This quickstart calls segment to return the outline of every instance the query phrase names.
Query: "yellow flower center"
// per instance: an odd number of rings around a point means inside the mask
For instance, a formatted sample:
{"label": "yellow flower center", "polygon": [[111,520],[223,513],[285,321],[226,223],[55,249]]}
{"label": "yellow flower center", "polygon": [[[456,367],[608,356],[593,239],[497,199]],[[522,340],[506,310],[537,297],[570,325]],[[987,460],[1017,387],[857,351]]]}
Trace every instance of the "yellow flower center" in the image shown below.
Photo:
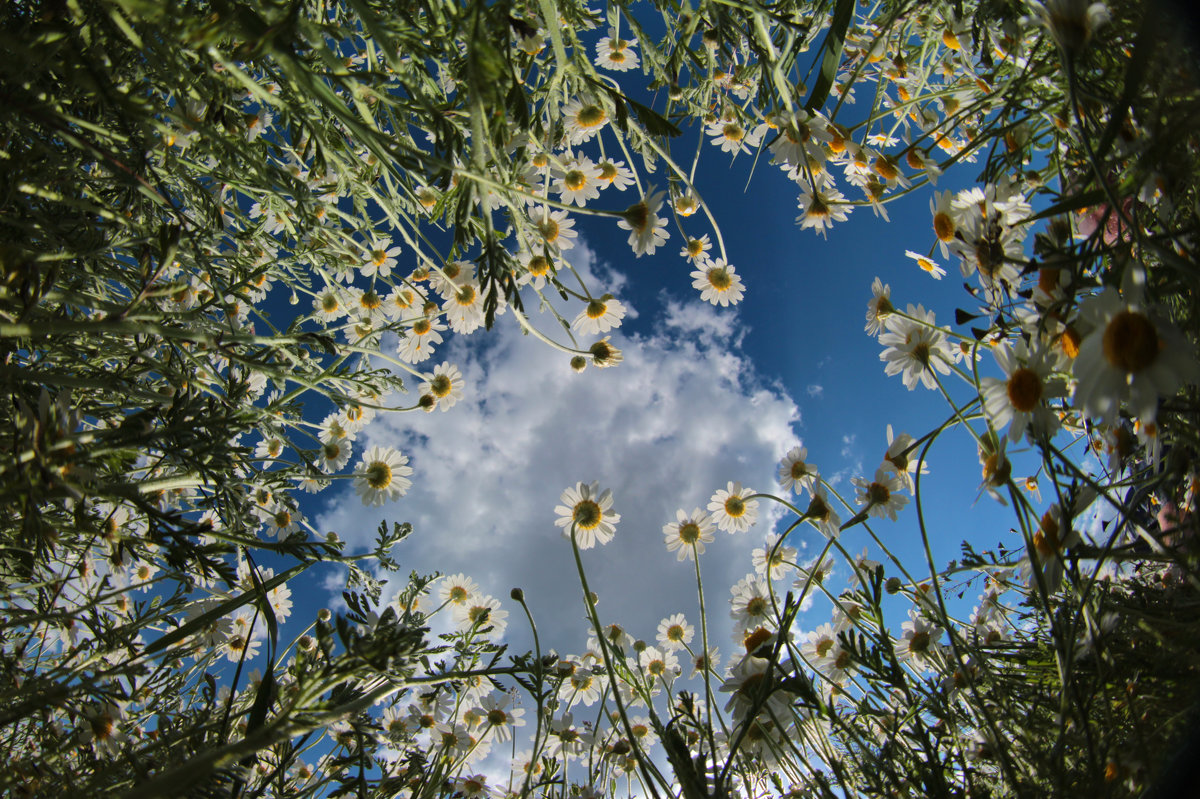
{"label": "yellow flower center", "polygon": [[721,267],[712,267],[706,273],[708,281],[713,288],[719,291],[726,291],[731,287],[732,283],[731,277],[726,269]]}
{"label": "yellow flower center", "polygon": [[694,522],[689,521],[681,525],[678,532],[680,540],[687,544],[693,544],[700,539],[700,527]]}
{"label": "yellow flower center", "polygon": [[542,219],[537,225],[538,230],[540,234],[546,242],[551,243],[555,241],[559,234],[559,222],[548,216]]}
{"label": "yellow flower center", "polygon": [[371,290],[363,293],[360,300],[360,303],[364,309],[371,311],[375,310],[381,307],[383,303],[382,299],[375,291]]}
{"label": "yellow flower center", "polygon": [[807,464],[802,461],[795,461],[790,465],[789,473],[792,480],[799,480],[808,474]]}
{"label": "yellow flower center", "polygon": [[737,496],[730,496],[725,500],[724,509],[727,515],[732,518],[738,518],[744,515],[746,511],[746,505],[743,499]]}
{"label": "yellow flower center", "polygon": [[546,275],[549,271],[550,265],[549,259],[542,255],[537,255],[530,259],[527,267],[530,274],[538,277]]}
{"label": "yellow flower center", "polygon": [[616,165],[608,160],[599,164],[600,172],[599,179],[601,179],[611,183],[616,177],[618,173]]}
{"label": "yellow flower center", "polygon": [[576,115],[576,122],[583,128],[588,129],[596,127],[602,124],[606,119],[606,113],[602,107],[594,104],[590,104],[582,107]]}
{"label": "yellow flower center", "polygon": [[572,191],[576,191],[584,187],[587,182],[587,178],[584,172],[576,169],[568,171],[564,176],[564,186]]}
{"label": "yellow flower center", "polygon": [[1041,519],[1041,526],[1035,534],[1033,539],[1035,547],[1043,557],[1049,557],[1057,553],[1060,547],[1059,530],[1059,524],[1048,510]]}
{"label": "yellow flower center", "polygon": [[899,172],[891,161],[881,155],[876,157],[872,165],[874,170],[878,175],[886,180],[893,180],[899,177]]}
{"label": "yellow flower center", "polygon": [[418,336],[423,336],[429,333],[432,328],[432,322],[427,319],[420,319],[415,322],[412,328],[412,333]]}
{"label": "yellow flower center", "polygon": [[722,134],[726,140],[736,142],[741,142],[745,135],[745,131],[740,125],[735,122],[728,122],[722,128]]}
{"label": "yellow flower center", "polygon": [[588,499],[584,499],[576,504],[573,511],[573,520],[579,529],[588,530],[594,529],[599,526],[603,515],[600,507],[595,501]]}
{"label": "yellow flower center", "polygon": [[934,216],[933,223],[934,231],[940,241],[947,242],[953,240],[956,230],[954,223],[948,214],[944,212],[939,212]]}
{"label": "yellow flower center", "polygon": [[1010,402],[1017,411],[1028,413],[1037,407],[1043,391],[1042,381],[1038,375],[1031,369],[1023,367],[1014,371],[1007,383],[1007,394]]}
{"label": "yellow flower center", "polygon": [[476,297],[476,293],[474,287],[468,284],[459,288],[455,296],[457,303],[461,306],[468,306],[472,305]]}
{"label": "yellow flower center", "polygon": [[381,249],[373,249],[371,259],[373,264],[377,267],[382,266],[388,257],[386,251]]}
{"label": "yellow flower center", "polygon": [[834,642],[831,638],[823,638],[818,642],[815,650],[817,655],[822,658],[827,656],[828,652],[832,649]]}
{"label": "yellow flower center", "polygon": [[676,624],[670,626],[667,631],[667,640],[678,642],[683,640],[684,636],[684,630],[682,625]]}
{"label": "yellow flower center", "polygon": [[1145,315],[1137,312],[1126,310],[1117,314],[1107,326],[1102,337],[1103,354],[1111,365],[1122,371],[1132,373],[1140,372],[1153,364],[1164,343],[1159,338],[1155,327]]}
{"label": "yellow flower center", "polygon": [[339,306],[338,298],[331,293],[328,293],[322,296],[321,301],[322,310],[327,313],[331,313],[337,310]]}
{"label": "yellow flower center", "polygon": [[1081,336],[1075,328],[1071,327],[1066,327],[1057,341],[1059,345],[1068,358],[1073,359],[1078,356],[1081,342]]}
{"label": "yellow flower center", "polygon": [[446,396],[451,392],[452,386],[452,382],[448,376],[441,374],[435,376],[430,382],[430,390],[436,397],[441,398]]}
{"label": "yellow flower center", "polygon": [[392,471],[390,466],[386,462],[380,461],[374,461],[367,469],[365,474],[368,485],[374,489],[383,489],[390,485],[392,478]]}
{"label": "yellow flower center", "polygon": [[704,250],[704,244],[702,240],[698,239],[689,239],[686,246],[689,257],[695,258],[701,255]]}
{"label": "yellow flower center", "polygon": [[1011,463],[1000,453],[992,453],[986,457],[983,464],[982,477],[990,486],[997,487],[1006,483],[1011,475]]}
{"label": "yellow flower center", "polygon": [[607,306],[605,302],[598,300],[591,300],[586,309],[586,313],[587,317],[594,320],[603,317],[607,311]]}

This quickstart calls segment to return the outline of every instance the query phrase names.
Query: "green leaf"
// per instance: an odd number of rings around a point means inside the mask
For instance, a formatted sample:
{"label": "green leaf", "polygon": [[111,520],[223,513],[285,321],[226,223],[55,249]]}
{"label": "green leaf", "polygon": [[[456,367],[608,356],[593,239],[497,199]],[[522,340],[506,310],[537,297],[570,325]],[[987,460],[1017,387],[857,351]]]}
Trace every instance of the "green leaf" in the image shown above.
{"label": "green leaf", "polygon": [[840,62],[846,34],[854,14],[855,0],[838,0],[831,22],[830,29],[822,45],[824,55],[820,72],[811,94],[804,107],[807,111],[812,112],[822,107],[828,98],[833,85]]}

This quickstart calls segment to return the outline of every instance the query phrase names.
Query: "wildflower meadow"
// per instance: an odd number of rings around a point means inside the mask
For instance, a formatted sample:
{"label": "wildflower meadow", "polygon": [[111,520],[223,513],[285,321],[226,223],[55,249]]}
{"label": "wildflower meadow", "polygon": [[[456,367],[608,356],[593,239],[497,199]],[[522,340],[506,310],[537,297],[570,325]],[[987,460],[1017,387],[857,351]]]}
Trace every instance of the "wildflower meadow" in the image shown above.
{"label": "wildflower meadow", "polygon": [[[1149,0],[654,0],[27,0],[0,9],[0,762],[0,793],[60,797],[675,797],[679,798],[1200,796],[1188,740],[1200,740],[1200,394],[1200,61],[1185,24]],[[801,256],[863,220],[904,228],[913,249],[874,242],[879,267],[850,307],[831,299],[846,279],[808,264],[813,289],[770,321],[789,347],[893,386],[941,422],[917,430],[891,400],[872,405],[870,458],[845,471],[766,380],[744,390],[742,313],[757,293],[787,295],[748,239],[781,197]],[[647,433],[619,416],[584,447],[552,428],[540,479],[488,494],[473,464],[524,451],[514,406],[549,418],[554,395],[577,408],[664,409]],[[570,584],[569,598],[503,579],[495,530],[524,513],[519,536],[537,543],[530,572]],[[860,360],[835,335],[796,337],[805,308],[853,319]],[[570,396],[520,377],[513,342],[552,359]],[[578,474],[579,451],[642,446],[620,472]],[[750,432],[763,462],[722,456],[721,428],[771,417]],[[678,439],[691,440],[686,466],[725,459],[710,485],[653,456]],[[416,541],[433,540],[474,567],[413,569],[408,554]],[[701,402],[700,382],[737,399],[681,433],[671,422]],[[665,473],[690,488],[647,524],[641,513]],[[688,292],[661,312],[636,292],[663,274]],[[427,442],[450,440],[466,460],[441,469]],[[620,564],[615,553],[635,537],[656,559]],[[414,503],[444,471],[436,513]],[[658,358],[643,382],[617,382],[652,357]],[[617,605],[661,621],[626,624]],[[850,413],[822,418],[835,437]]]}

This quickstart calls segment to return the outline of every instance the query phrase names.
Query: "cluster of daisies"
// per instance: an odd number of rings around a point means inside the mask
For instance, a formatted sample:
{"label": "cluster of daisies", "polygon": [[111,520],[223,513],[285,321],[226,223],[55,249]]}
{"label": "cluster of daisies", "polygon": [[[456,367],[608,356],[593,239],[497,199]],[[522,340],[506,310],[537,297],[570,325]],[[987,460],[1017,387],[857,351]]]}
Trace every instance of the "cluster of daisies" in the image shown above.
{"label": "cluster of daisies", "polygon": [[[1123,268],[1121,286],[1078,292],[1070,285],[1071,271],[1044,265],[1029,278],[1022,277],[1023,243],[1032,213],[1026,198],[1009,183],[937,195],[931,203],[935,236],[944,253],[959,257],[963,277],[978,279],[989,311],[1009,313],[1016,324],[1010,336],[964,337],[937,323],[933,312],[911,303],[903,313],[892,304],[890,288],[876,277],[866,316],[866,333],[879,337],[886,374],[900,375],[907,388],[937,388],[953,372],[975,386],[970,367],[981,349],[991,349],[1000,376],[981,376],[977,388],[990,427],[1003,442],[1050,440],[1065,425],[1078,432],[1085,418],[1104,428],[1130,426],[1153,456],[1162,446],[1156,439],[1159,403],[1200,378],[1200,370],[1184,337],[1168,320],[1165,312],[1144,299],[1145,271],[1133,262]],[[1010,308],[1012,298],[1029,298]]]}

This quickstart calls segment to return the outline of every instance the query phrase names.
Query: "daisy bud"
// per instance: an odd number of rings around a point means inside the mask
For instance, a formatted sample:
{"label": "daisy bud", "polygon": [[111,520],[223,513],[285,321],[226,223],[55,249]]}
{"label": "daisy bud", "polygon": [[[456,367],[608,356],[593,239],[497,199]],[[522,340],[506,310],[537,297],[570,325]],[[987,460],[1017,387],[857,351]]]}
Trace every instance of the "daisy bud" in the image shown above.
{"label": "daisy bud", "polygon": [[319,621],[324,622],[329,622],[332,616],[331,612],[328,608],[323,608],[318,611],[317,617]]}
{"label": "daisy bud", "polygon": [[518,587],[514,587],[510,593],[510,598],[517,602],[524,603],[524,594],[522,589]]}
{"label": "daisy bud", "polygon": [[885,583],[885,589],[889,595],[896,595],[900,590],[902,585],[901,580],[897,577],[889,577]]}
{"label": "daisy bud", "polygon": [[577,372],[581,372],[587,367],[587,359],[583,356],[578,355],[571,358],[570,364],[572,369]]}

